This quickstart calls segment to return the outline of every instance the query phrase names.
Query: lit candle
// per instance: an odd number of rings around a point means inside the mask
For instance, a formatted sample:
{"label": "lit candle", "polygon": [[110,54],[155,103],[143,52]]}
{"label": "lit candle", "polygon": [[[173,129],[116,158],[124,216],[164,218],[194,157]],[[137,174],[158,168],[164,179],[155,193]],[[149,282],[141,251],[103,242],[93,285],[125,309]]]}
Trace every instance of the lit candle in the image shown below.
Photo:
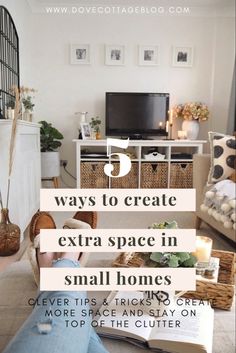
{"label": "lit candle", "polygon": [[159,124],[159,128],[162,129],[163,125],[163,122],[160,122]]}
{"label": "lit candle", "polygon": [[203,265],[208,265],[210,260],[212,247],[212,239],[209,238],[204,236],[197,236],[196,239],[196,250],[193,254],[197,259],[199,265],[199,263]]}
{"label": "lit candle", "polygon": [[173,111],[171,108],[170,112],[169,123],[172,124],[173,124]]}
{"label": "lit candle", "polygon": [[170,132],[169,131],[169,121],[167,119],[166,126],[166,133]]}
{"label": "lit candle", "polygon": [[178,133],[178,139],[185,139],[187,137],[186,133],[187,132],[183,130],[179,130]]}

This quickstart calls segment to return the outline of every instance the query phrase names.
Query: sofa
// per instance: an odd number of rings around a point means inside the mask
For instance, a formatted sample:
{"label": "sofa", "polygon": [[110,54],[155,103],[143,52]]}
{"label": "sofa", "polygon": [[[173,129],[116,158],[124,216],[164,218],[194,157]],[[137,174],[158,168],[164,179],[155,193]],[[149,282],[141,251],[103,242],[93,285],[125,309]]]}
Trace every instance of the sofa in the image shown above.
{"label": "sofa", "polygon": [[206,190],[207,181],[211,163],[211,158],[210,154],[195,154],[193,157],[193,186],[196,190],[196,229],[200,229],[202,221],[206,222],[209,225],[215,229],[226,237],[232,241],[236,242],[235,235],[235,229],[228,229],[223,226],[223,223],[218,222],[211,216],[209,216],[207,212],[203,212],[200,207],[203,202]]}

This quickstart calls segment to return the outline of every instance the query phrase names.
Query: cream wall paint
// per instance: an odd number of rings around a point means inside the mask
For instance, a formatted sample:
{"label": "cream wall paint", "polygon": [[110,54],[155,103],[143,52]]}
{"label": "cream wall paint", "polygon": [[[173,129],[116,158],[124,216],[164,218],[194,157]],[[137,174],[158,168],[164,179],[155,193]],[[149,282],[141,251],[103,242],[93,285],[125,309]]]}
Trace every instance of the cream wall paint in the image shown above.
{"label": "cream wall paint", "polygon": [[[71,140],[77,136],[77,119],[73,112],[80,111],[88,111],[90,117],[96,114],[104,118],[105,111],[104,100],[104,92],[109,91],[150,91],[169,92],[171,96],[171,104],[188,101],[204,101],[209,105],[212,112],[211,121],[201,124],[200,138],[207,139],[207,131],[211,129],[221,131],[225,131],[227,124],[229,97],[233,66],[234,46],[232,42],[234,18],[223,19],[211,17],[178,17],[132,16],[128,17],[118,16],[101,17],[97,16],[58,16],[38,14],[33,14],[33,24],[34,42],[32,46],[33,63],[37,70],[34,75],[35,86],[38,90],[37,107],[37,118],[50,120],[64,133],[65,139],[62,150],[62,157],[69,160],[69,167],[74,173],[75,163],[75,148]],[[194,64],[191,69],[175,68],[171,67],[171,59],[172,45],[189,45],[194,47]],[[161,57],[159,67],[141,67],[137,65],[138,44],[159,44]],[[84,43],[90,43],[92,51],[92,64],[88,66],[70,65],[69,60],[69,42]],[[126,44],[126,65],[122,67],[104,66],[104,44]],[[175,125],[175,130],[179,130],[182,122],[178,121]]]}
{"label": "cream wall paint", "polygon": [[[210,121],[201,125],[200,138],[206,138],[209,129],[225,132],[227,124],[229,99],[233,70],[234,46],[234,18],[227,15],[223,18],[213,16],[209,8],[203,9],[194,16],[167,16],[163,17],[151,16],[126,16],[118,15],[108,16],[86,15],[82,16],[74,15],[50,15],[34,12],[30,17],[31,23],[29,28],[28,9],[25,4],[25,0],[8,0],[4,3],[19,4],[24,2],[24,6],[16,9],[11,6],[14,14],[18,13],[17,20],[20,30],[20,38],[22,43],[21,62],[27,62],[31,55],[32,61],[27,68],[22,68],[22,82],[26,85],[33,85],[38,91],[36,99],[35,121],[45,119],[51,121],[64,134],[65,138],[61,152],[62,159],[69,159],[69,168],[74,174],[75,170],[75,147],[71,140],[77,137],[77,117],[73,114],[77,111],[88,111],[90,117],[96,114],[104,118],[105,111],[104,98],[106,91],[150,91],[169,92],[171,96],[171,105],[187,101],[204,101],[209,105],[212,113]],[[138,49],[138,44],[156,44],[160,46],[161,59],[159,67],[142,67],[137,65]],[[191,69],[175,68],[171,67],[171,54],[173,45],[194,46],[194,64]],[[88,66],[70,65],[69,60],[69,42],[91,44],[92,54],[92,64]],[[126,48],[126,65],[122,67],[104,66],[104,44],[124,44]],[[175,131],[179,130],[182,122],[178,121],[175,125]],[[30,47],[26,46],[27,42],[26,38],[31,38]],[[70,178],[66,181],[74,184]]]}

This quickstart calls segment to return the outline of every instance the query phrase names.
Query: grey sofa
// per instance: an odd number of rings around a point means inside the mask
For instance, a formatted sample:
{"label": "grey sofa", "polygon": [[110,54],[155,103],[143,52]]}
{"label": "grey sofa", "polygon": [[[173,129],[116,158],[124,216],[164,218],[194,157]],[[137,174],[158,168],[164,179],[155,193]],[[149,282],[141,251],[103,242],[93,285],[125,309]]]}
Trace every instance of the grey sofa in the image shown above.
{"label": "grey sofa", "polygon": [[206,222],[209,225],[225,236],[229,239],[235,242],[236,240],[235,235],[235,231],[232,229],[226,229],[222,223],[218,222],[212,217],[207,214],[209,213],[201,212],[200,207],[204,199],[204,195],[206,187],[207,180],[210,168],[211,159],[210,158],[210,154],[196,154],[193,158],[193,186],[196,190],[196,229],[199,229],[202,221]]}

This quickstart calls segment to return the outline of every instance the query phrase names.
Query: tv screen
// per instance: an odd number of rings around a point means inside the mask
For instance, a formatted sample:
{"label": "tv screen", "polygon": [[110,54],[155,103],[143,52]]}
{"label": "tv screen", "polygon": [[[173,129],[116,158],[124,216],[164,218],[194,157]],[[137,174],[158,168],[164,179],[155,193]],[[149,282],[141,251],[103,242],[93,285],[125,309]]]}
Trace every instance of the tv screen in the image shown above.
{"label": "tv screen", "polygon": [[166,135],[165,124],[168,119],[169,103],[169,93],[130,93],[106,92],[106,135],[111,136],[121,136],[134,138],[140,136],[140,137],[160,135]]}

